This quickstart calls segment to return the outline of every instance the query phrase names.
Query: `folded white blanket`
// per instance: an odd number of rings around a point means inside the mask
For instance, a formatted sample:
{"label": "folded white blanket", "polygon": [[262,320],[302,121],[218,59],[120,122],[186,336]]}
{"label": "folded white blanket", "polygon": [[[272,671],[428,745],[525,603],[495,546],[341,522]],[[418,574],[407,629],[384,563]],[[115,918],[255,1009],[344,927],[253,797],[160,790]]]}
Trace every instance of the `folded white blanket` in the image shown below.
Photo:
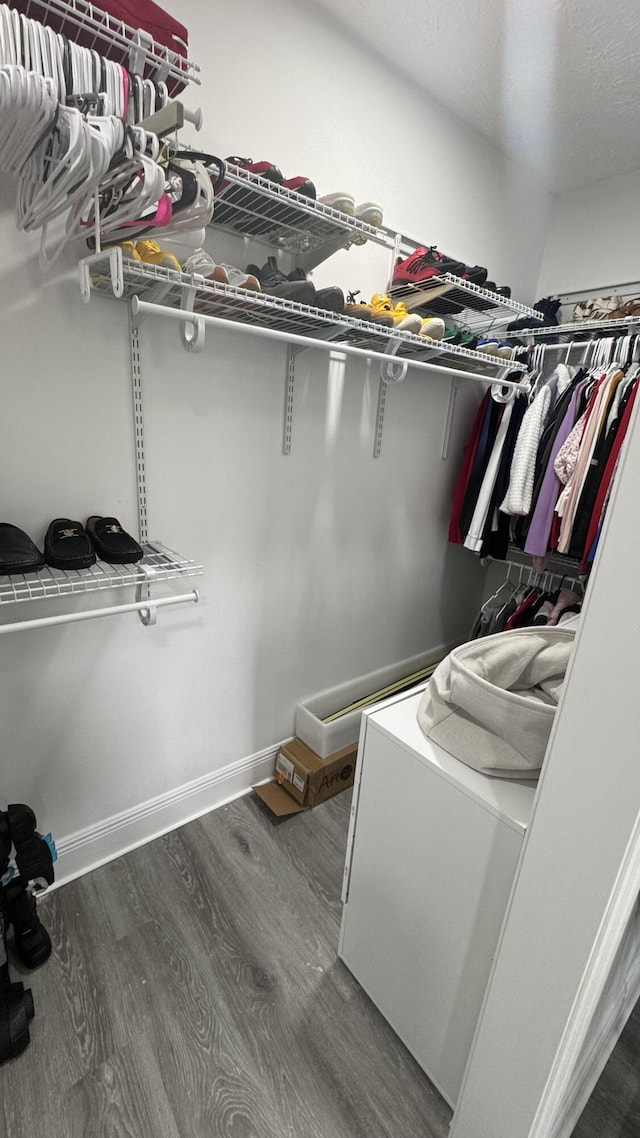
{"label": "folded white blanket", "polygon": [[462,645],[450,653],[435,671],[419,705],[417,716],[420,727],[429,738],[468,765],[486,774],[504,777],[531,778],[537,776],[542,764],[574,640],[574,633],[571,629],[539,627],[504,632]]}

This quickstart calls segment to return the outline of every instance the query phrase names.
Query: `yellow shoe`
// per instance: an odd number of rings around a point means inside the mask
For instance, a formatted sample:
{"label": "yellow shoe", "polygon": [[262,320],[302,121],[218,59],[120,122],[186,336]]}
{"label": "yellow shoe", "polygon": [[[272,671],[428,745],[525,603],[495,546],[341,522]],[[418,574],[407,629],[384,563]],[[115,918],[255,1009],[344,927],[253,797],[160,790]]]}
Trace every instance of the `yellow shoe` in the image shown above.
{"label": "yellow shoe", "polygon": [[123,258],[129,260],[141,262],[142,258],[139,253],[133,241],[120,242],[120,247],[122,251]]}
{"label": "yellow shoe", "polygon": [[179,261],[172,253],[162,250],[156,241],[145,239],[137,242],[135,247],[139,255],[139,259],[147,263],[153,264],[175,269],[179,272],[183,270]]}
{"label": "yellow shoe", "polygon": [[386,294],[374,294],[369,305],[374,311],[391,316],[393,320],[395,329],[419,334],[422,326],[422,318],[417,314],[409,313],[405,303],[401,301],[394,305],[390,297]]}

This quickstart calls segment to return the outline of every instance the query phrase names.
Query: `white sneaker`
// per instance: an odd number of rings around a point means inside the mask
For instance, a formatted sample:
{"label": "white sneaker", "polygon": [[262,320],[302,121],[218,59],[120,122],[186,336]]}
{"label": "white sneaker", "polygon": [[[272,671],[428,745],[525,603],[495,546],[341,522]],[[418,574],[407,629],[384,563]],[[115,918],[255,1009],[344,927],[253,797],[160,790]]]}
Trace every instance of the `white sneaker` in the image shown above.
{"label": "white sneaker", "polygon": [[261,291],[261,286],[259,280],[255,275],[247,273],[233,266],[226,264],[221,264],[220,268],[226,272],[228,284],[253,291]]}
{"label": "white sneaker", "polygon": [[329,194],[318,199],[321,203],[348,215],[353,217],[355,209],[355,199],[351,194],[340,192]]}
{"label": "white sneaker", "polygon": [[216,264],[212,257],[207,253],[205,249],[199,248],[183,262],[183,271],[187,273],[194,273],[223,284],[229,283],[229,278],[225,267]]}
{"label": "white sneaker", "polygon": [[[375,228],[379,228],[382,224],[383,212],[382,206],[378,203],[370,201],[361,203],[355,207],[355,211],[354,216],[359,220]],[[358,236],[353,238],[352,244],[356,245],[364,245],[368,239],[363,236]]]}
{"label": "white sneaker", "polygon": [[355,208],[355,217],[365,223],[373,227],[378,228],[382,225],[383,213],[383,207],[378,203],[370,201],[358,204]]}
{"label": "white sneaker", "polygon": [[445,322],[440,318],[432,318],[422,318],[422,324],[419,335],[439,341],[443,338],[445,330]]}
{"label": "white sneaker", "polygon": [[414,313],[410,314],[398,323],[394,325],[395,330],[401,330],[415,334],[420,334],[422,322],[422,318],[417,314]]}

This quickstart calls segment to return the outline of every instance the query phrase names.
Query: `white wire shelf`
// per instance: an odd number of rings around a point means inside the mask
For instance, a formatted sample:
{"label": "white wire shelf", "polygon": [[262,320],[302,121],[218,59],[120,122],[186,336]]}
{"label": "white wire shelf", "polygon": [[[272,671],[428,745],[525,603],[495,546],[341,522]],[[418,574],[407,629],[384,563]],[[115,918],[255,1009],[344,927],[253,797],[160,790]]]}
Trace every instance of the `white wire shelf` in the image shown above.
{"label": "white wire shelf", "polygon": [[147,33],[133,27],[96,6],[89,0],[8,0],[9,4],[26,15],[44,24],[50,24],[55,31],[80,44],[122,64],[132,71],[158,81],[166,81],[170,95],[175,95],[190,83],[200,84],[199,66],[156,41]]}
{"label": "white wire shelf", "polygon": [[533,339],[546,338],[567,342],[567,340],[582,338],[584,333],[589,338],[589,333],[596,333],[604,336],[627,330],[631,332],[640,330],[640,316],[617,319],[569,322],[552,326],[542,326],[537,328],[525,329],[517,333],[518,338],[529,338]]}
{"label": "white wire shelf", "polygon": [[397,357],[424,360],[438,360],[438,364],[496,378],[510,366],[508,360],[454,345],[445,346],[440,342],[417,335],[387,328],[345,315],[341,315],[262,293],[221,284],[193,274],[180,273],[174,269],[116,257],[123,277],[115,280],[112,258],[108,250],[101,254],[94,254],[80,262],[81,290],[86,301],[92,291],[130,301],[135,295],[141,300],[179,309],[192,305],[196,314],[221,318],[236,323],[327,340],[338,345],[342,342],[366,350],[381,351],[398,344]]}
{"label": "white wire shelf", "polygon": [[231,163],[226,163],[226,183],[216,195],[214,213],[211,224],[232,233],[251,237],[296,254],[310,253],[327,247],[338,248],[356,239],[373,241],[386,246],[391,245],[385,232],[333,208],[249,172]]}
{"label": "white wire shelf", "polygon": [[34,573],[9,575],[0,577],[0,606],[10,604],[122,588],[126,586],[151,585],[157,582],[202,575],[203,567],[177,553],[160,543],[155,542],[144,545],[144,558],[137,563],[126,565],[113,565],[100,561],[86,569],[74,570],[61,570],[46,566]]}
{"label": "white wire shelf", "polygon": [[[489,331],[522,317],[539,318],[535,310],[518,302],[448,273],[444,273],[416,284],[393,284],[388,291],[395,300],[403,300],[409,310],[422,312],[426,315],[446,315],[447,322],[454,326],[476,332]],[[458,311],[448,312],[451,304],[457,307]]]}

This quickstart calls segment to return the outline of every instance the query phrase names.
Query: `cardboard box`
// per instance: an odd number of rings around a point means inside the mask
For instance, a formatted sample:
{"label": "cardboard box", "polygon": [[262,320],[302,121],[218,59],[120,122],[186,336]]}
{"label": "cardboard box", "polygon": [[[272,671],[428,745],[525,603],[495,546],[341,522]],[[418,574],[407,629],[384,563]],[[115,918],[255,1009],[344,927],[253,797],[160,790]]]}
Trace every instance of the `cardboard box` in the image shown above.
{"label": "cardboard box", "polygon": [[334,796],[353,785],[357,752],[357,743],[351,744],[323,760],[301,740],[296,738],[280,748],[276,761],[275,781],[267,784],[255,786],[254,791],[276,816],[285,816],[308,810]]}

